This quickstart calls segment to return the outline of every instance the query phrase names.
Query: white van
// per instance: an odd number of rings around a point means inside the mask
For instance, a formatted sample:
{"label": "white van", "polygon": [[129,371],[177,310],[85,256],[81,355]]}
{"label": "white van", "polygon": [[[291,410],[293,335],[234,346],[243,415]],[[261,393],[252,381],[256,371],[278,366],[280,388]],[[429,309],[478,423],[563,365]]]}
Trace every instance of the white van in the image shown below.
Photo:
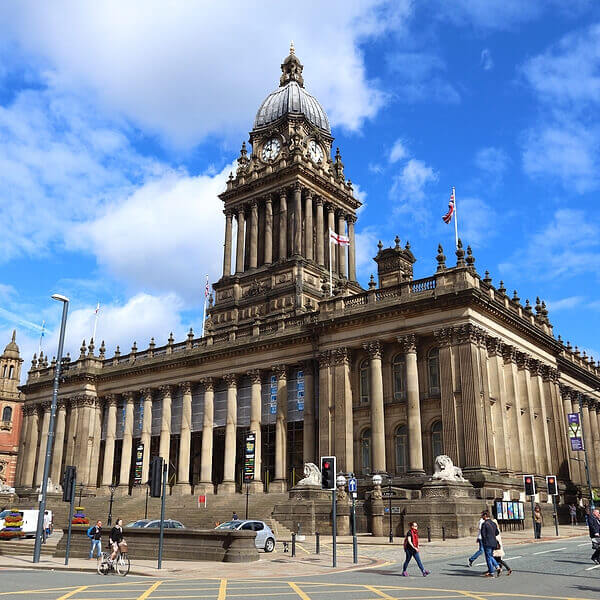
{"label": "white van", "polygon": [[[34,537],[37,529],[37,522],[39,511],[38,509],[27,509],[18,511],[23,515],[23,523],[22,530],[26,537]],[[5,527],[5,517],[9,515],[13,510],[5,510],[0,513],[0,530]],[[53,523],[53,515],[51,510],[47,510],[50,517],[50,522]]]}

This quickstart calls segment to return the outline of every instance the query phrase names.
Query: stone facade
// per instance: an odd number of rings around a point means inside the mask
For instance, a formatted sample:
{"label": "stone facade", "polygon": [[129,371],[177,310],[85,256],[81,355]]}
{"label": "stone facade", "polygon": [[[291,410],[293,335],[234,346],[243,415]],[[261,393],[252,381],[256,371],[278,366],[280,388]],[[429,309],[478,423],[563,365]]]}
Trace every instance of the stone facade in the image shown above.
{"label": "stone facade", "polygon": [[[522,473],[558,475],[562,493],[573,496],[586,485],[582,464],[568,446],[566,414],[581,409],[594,486],[600,485],[600,371],[595,362],[554,337],[544,302],[530,306],[478,274],[471,249],[456,248],[456,264],[450,267],[440,245],[431,277],[413,279],[414,256],[408,243],[379,248],[375,259],[378,274],[364,291],[356,280],[354,227],[359,203],[345,174],[339,149],[331,159],[333,138],[323,109],[303,88],[302,67],[293,50],[283,63],[281,85],[262,105],[250,135],[251,151],[243,144],[235,176],[232,172],[223,193],[225,234],[222,278],[215,282],[203,338],[190,331],[186,341],[157,346],[152,339],[147,349],[106,356],[104,341],[96,354],[94,342],[82,345],[78,360],[66,361],[59,397],[51,479],[58,482],[65,465],[77,465],[79,481],[92,493],[101,493],[117,483],[121,494],[137,494],[148,477],[150,458],[158,454],[167,460],[172,494],[208,493],[231,494],[241,490],[243,434],[255,430],[258,450],[252,492],[284,491],[301,479],[304,464],[335,453],[340,470],[359,474],[361,489],[368,489],[373,472],[388,472],[405,499],[414,497],[430,478],[436,455],[447,454],[473,485],[479,499],[520,495]],[[18,486],[23,493],[39,485],[42,472],[39,445],[46,440],[54,366],[35,357],[23,391],[26,397]],[[350,239],[348,247],[329,244],[329,229]],[[143,445],[143,460],[135,478],[135,458],[137,445]]]}

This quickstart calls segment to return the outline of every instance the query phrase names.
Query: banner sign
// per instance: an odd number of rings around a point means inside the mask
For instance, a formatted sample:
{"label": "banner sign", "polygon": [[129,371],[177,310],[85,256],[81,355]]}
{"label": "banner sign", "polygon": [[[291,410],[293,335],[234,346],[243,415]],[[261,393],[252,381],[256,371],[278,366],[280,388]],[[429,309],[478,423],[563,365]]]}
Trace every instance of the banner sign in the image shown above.
{"label": "banner sign", "polygon": [[568,413],[568,423],[569,437],[572,451],[583,451],[584,449],[583,438],[581,434],[581,430],[580,413]]}
{"label": "banner sign", "polygon": [[273,374],[270,379],[270,414],[275,415],[277,412],[277,377]]}
{"label": "banner sign", "polygon": [[304,382],[304,374],[302,370],[298,370],[297,375],[297,407],[298,411],[304,411],[304,395],[305,391]]}
{"label": "banner sign", "polygon": [[244,483],[248,483],[254,479],[255,467],[256,436],[254,432],[249,432],[245,438],[244,463]]}
{"label": "banner sign", "polygon": [[495,505],[497,518],[500,521],[511,521],[524,520],[524,505],[522,502],[514,501],[496,501]]}
{"label": "banner sign", "polygon": [[134,471],[134,484],[142,484],[142,469],[144,454],[144,443],[139,443],[136,448],[135,462]]}

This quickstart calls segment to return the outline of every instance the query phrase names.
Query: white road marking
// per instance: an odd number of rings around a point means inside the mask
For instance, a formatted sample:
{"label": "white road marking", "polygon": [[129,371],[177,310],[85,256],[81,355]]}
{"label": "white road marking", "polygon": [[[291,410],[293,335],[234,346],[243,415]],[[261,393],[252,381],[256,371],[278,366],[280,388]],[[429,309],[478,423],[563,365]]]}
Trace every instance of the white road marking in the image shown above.
{"label": "white road marking", "polygon": [[594,565],[594,566],[586,568],[585,570],[588,571],[600,568],[600,565]]}
{"label": "white road marking", "polygon": [[566,549],[566,547],[562,547],[564,548],[552,549],[548,550],[539,552],[533,553],[534,555],[538,555],[547,553],[560,551]]}
{"label": "white road marking", "polygon": [[590,544],[590,542],[586,542],[586,543],[576,545],[579,547],[584,546],[589,546]]}
{"label": "white road marking", "polygon": [[[509,560],[515,560],[523,557],[520,554],[519,556],[511,557],[504,557],[504,560],[508,561]],[[485,562],[481,562],[483,563],[478,563],[473,566],[487,566],[487,563]]]}

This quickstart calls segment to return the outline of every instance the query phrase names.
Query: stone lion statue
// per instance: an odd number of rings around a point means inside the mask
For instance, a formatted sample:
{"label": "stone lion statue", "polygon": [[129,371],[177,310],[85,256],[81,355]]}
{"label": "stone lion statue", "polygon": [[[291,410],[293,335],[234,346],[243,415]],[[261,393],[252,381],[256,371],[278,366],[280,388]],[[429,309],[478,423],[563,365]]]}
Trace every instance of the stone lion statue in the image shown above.
{"label": "stone lion statue", "polygon": [[313,463],[305,463],[304,468],[304,475],[306,476],[297,483],[297,487],[312,486],[321,486],[321,473],[319,468]]}
{"label": "stone lion statue", "polygon": [[454,466],[451,458],[446,455],[440,455],[435,458],[434,467],[434,472],[432,479],[436,480],[466,482],[466,480],[463,476],[461,468]]}

